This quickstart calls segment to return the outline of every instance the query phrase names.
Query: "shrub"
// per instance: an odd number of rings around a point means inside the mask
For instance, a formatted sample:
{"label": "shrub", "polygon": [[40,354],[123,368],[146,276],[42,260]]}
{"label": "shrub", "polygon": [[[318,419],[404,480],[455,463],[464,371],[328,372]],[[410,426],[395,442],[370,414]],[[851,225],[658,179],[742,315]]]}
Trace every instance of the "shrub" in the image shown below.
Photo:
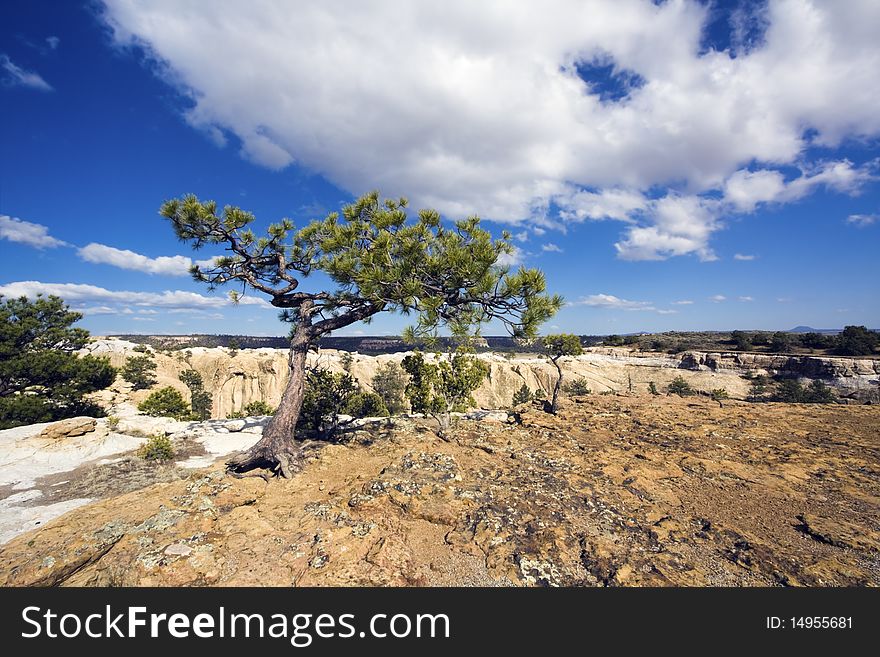
{"label": "shrub", "polygon": [[585,378],[582,377],[565,384],[564,391],[571,396],[582,396],[591,394],[591,391]]}
{"label": "shrub", "polygon": [[736,330],[731,333],[731,339],[736,349],[742,351],[748,351],[752,346],[751,336],[743,331]]}
{"label": "shrub", "polygon": [[400,366],[393,362],[389,362],[379,368],[373,378],[371,384],[373,389],[382,399],[390,415],[397,415],[406,411],[408,407],[405,396],[405,390],[408,378],[406,374]]}
{"label": "shrub", "polygon": [[650,381],[648,385],[648,389],[651,395],[658,395],[660,394],[655,383],[656,382]]}
{"label": "shrub", "polygon": [[120,373],[123,379],[132,384],[134,390],[147,389],[153,386],[157,381],[155,376],[156,364],[152,355],[141,355],[139,356],[132,356],[127,359]]}
{"label": "shrub", "polygon": [[683,377],[679,375],[668,385],[668,392],[671,394],[676,394],[681,397],[689,395],[693,393],[693,390],[688,382]]}
{"label": "shrub", "polygon": [[343,370],[348,373],[351,373],[353,362],[353,356],[348,352],[343,352],[340,356],[340,363]]}
{"label": "shrub", "polygon": [[810,385],[806,388],[796,379],[786,379],[780,382],[775,393],[772,398],[773,401],[788,403],[834,403],[835,399],[832,389],[820,380],[813,380]]}
{"label": "shrub", "polygon": [[270,416],[274,414],[275,410],[265,402],[261,400],[257,401],[253,401],[244,406],[242,410],[245,416]]}
{"label": "shrub", "polygon": [[390,415],[389,411],[381,396],[374,392],[360,391],[352,395],[349,399],[344,408],[344,413],[352,416],[356,418],[369,417],[386,417]]}
{"label": "shrub", "polygon": [[179,378],[189,389],[191,398],[191,415],[194,420],[206,420],[211,417],[212,405],[212,397],[210,393],[204,390],[202,376],[196,371],[191,368],[180,373]]}
{"label": "shrub", "polygon": [[512,401],[512,406],[517,406],[521,404],[530,403],[535,397],[530,388],[529,388],[524,382],[521,387],[514,393]]}
{"label": "shrub", "polygon": [[717,389],[713,389],[710,394],[712,400],[717,402],[721,408],[723,400],[729,399],[729,395],[725,388],[719,388]]}
{"label": "shrub", "polygon": [[303,404],[296,428],[318,432],[322,438],[328,439],[334,436],[338,428],[338,415],[342,414],[350,400],[358,391],[355,381],[348,373],[333,373],[325,369],[312,369],[307,373]]}
{"label": "shrub", "polygon": [[107,417],[107,428],[111,431],[115,431],[119,426],[120,422],[120,418],[114,415],[112,415]]}
{"label": "shrub", "polygon": [[865,326],[846,326],[841,334],[837,335],[835,353],[847,356],[864,356],[873,354],[880,343],[880,334],[874,331],[869,331]]}
{"label": "shrub", "polygon": [[140,458],[162,462],[168,461],[174,459],[174,450],[169,437],[156,435],[151,437],[139,448],[137,453]]}
{"label": "shrub", "polygon": [[113,382],[116,372],[107,359],[91,356],[79,356],[75,353],[88,342],[88,332],[71,326],[83,317],[80,313],[73,312],[57,296],[10,299],[0,297],[0,429],[41,422],[53,421],[78,415],[103,416],[105,412],[96,404],[84,399],[84,395],[105,388]]}
{"label": "shrub", "polygon": [[174,388],[169,386],[161,389],[150,394],[138,407],[140,411],[148,415],[163,417],[171,417],[180,420],[188,419],[190,412],[189,407],[180,392]]}
{"label": "shrub", "polygon": [[489,368],[484,362],[461,351],[447,358],[442,358],[433,363],[425,361],[423,354],[417,351],[403,358],[402,367],[411,376],[405,392],[411,404],[413,411],[431,415],[439,422],[439,436],[444,437],[450,425],[452,412],[465,410],[474,403],[471,393],[476,390],[488,374]]}
{"label": "shrub", "polygon": [[791,334],[779,331],[773,334],[770,341],[770,347],[773,352],[783,352],[788,351],[792,348],[794,340]]}

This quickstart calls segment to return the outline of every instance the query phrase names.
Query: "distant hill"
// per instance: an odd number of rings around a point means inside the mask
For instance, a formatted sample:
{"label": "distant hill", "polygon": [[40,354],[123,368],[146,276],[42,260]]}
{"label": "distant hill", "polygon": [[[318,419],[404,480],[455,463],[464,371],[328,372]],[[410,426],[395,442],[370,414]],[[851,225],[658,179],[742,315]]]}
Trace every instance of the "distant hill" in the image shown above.
{"label": "distant hill", "polygon": [[787,331],[790,333],[814,333],[834,335],[841,333],[843,329],[819,329],[807,326],[798,326]]}

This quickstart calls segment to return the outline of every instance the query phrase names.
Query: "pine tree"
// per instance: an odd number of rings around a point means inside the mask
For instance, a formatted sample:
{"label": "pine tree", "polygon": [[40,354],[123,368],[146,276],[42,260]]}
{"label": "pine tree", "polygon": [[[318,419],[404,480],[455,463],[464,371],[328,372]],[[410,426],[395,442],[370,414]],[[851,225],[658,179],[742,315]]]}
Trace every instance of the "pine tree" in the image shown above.
{"label": "pine tree", "polygon": [[[540,270],[520,268],[515,273],[498,263],[501,256],[512,252],[509,233],[497,240],[479,226],[479,218],[471,217],[445,226],[436,210],[421,210],[414,221],[408,221],[405,199],[381,201],[376,191],[343,208],[341,217],[337,212],[297,230],[288,218],[269,226],[267,235],[259,238],[250,227],[256,217],[240,208],[228,206],[219,211],[215,202],[202,202],[192,195],[166,202],[160,213],[171,222],[177,236],[197,249],[210,244],[224,244],[229,252],[205,269],[195,264],[190,273],[213,288],[230,282],[267,295],[272,305],[282,310],[282,318],[292,324],[289,361],[290,377],[277,411],[264,430],[262,439],[247,452],[229,461],[228,468],[237,473],[259,467],[270,467],[278,475],[289,476],[301,463],[303,446],[295,441],[295,429],[303,402],[307,352],[322,336],[385,312],[400,312],[417,318],[408,336],[435,336],[443,325],[459,336],[471,334],[483,323],[494,320],[504,325],[514,337],[535,337],[538,327],[562,306],[562,297],[545,294],[545,280]],[[321,271],[333,281],[335,289],[309,291],[299,290],[302,278]],[[238,301],[240,292],[229,295]]]}

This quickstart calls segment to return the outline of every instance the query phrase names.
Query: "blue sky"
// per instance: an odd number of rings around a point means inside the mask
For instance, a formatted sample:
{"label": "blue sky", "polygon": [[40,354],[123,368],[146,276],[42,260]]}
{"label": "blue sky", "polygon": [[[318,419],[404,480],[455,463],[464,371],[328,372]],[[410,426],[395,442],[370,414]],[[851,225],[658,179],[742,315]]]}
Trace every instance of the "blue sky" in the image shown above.
{"label": "blue sky", "polygon": [[[628,2],[555,2],[538,12],[524,3],[517,11],[452,2],[403,10],[390,1],[295,9],[292,4],[212,3],[210,15],[199,2],[17,2],[0,6],[0,294],[58,293],[86,315],[82,325],[94,332],[284,334],[275,312],[255,294],[237,308],[186,277],[187,258],[204,259],[218,253],[190,253],[157,214],[162,201],[188,192],[252,210],[261,226],[285,216],[303,224],[371,189],[409,197],[414,207],[434,207],[450,218],[478,213],[495,234],[507,228],[516,236],[516,261],[545,270],[549,287],[570,302],[545,329],[590,334],[672,330],[783,329],[803,324],[826,329],[854,323],[880,327],[875,268],[880,247],[880,46],[876,42],[880,13],[876,2],[838,4],[792,0],[768,3]],[[404,319],[387,315],[342,333],[393,334],[405,325]]]}

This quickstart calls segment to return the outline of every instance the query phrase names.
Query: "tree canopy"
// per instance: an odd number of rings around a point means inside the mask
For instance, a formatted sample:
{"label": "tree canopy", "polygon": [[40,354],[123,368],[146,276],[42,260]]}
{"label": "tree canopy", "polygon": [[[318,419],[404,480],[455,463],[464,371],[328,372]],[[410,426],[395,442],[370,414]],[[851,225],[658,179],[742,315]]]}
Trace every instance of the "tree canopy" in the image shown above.
{"label": "tree canopy", "polygon": [[88,331],[71,326],[82,318],[82,314],[72,311],[58,296],[38,297],[32,300],[25,297],[14,299],[0,298],[0,428],[50,421],[78,415],[103,415],[102,409],[84,399],[84,395],[107,387],[115,379],[115,371],[107,359],[90,356],[78,357],[75,352],[87,344],[89,336]]}
{"label": "tree canopy", "polygon": [[[495,320],[517,338],[535,338],[540,325],[562,306],[561,296],[545,294],[545,276],[537,269],[518,268],[515,272],[501,264],[501,257],[514,251],[507,232],[496,241],[475,216],[445,224],[437,211],[425,209],[410,219],[405,198],[380,200],[378,192],[372,192],[324,218],[297,229],[289,218],[270,225],[265,235],[258,237],[252,228],[255,215],[232,205],[220,210],[214,201],[202,201],[192,195],[166,202],[159,213],[170,221],[176,235],[196,249],[223,243],[227,253],[204,267],[196,265],[190,270],[194,278],[212,288],[229,283],[240,287],[230,293],[234,301],[255,290],[268,296],[271,304],[282,310],[282,319],[291,323],[290,378],[278,409],[264,430],[263,437],[248,453],[229,461],[234,473],[265,466],[287,477],[301,459],[301,448],[294,445],[295,428],[303,405],[307,351],[321,336],[384,312],[397,312],[414,318],[404,337],[434,339],[444,327],[459,339],[478,334],[480,326]],[[333,289],[307,291],[301,287],[303,281],[319,271],[331,278]]]}

